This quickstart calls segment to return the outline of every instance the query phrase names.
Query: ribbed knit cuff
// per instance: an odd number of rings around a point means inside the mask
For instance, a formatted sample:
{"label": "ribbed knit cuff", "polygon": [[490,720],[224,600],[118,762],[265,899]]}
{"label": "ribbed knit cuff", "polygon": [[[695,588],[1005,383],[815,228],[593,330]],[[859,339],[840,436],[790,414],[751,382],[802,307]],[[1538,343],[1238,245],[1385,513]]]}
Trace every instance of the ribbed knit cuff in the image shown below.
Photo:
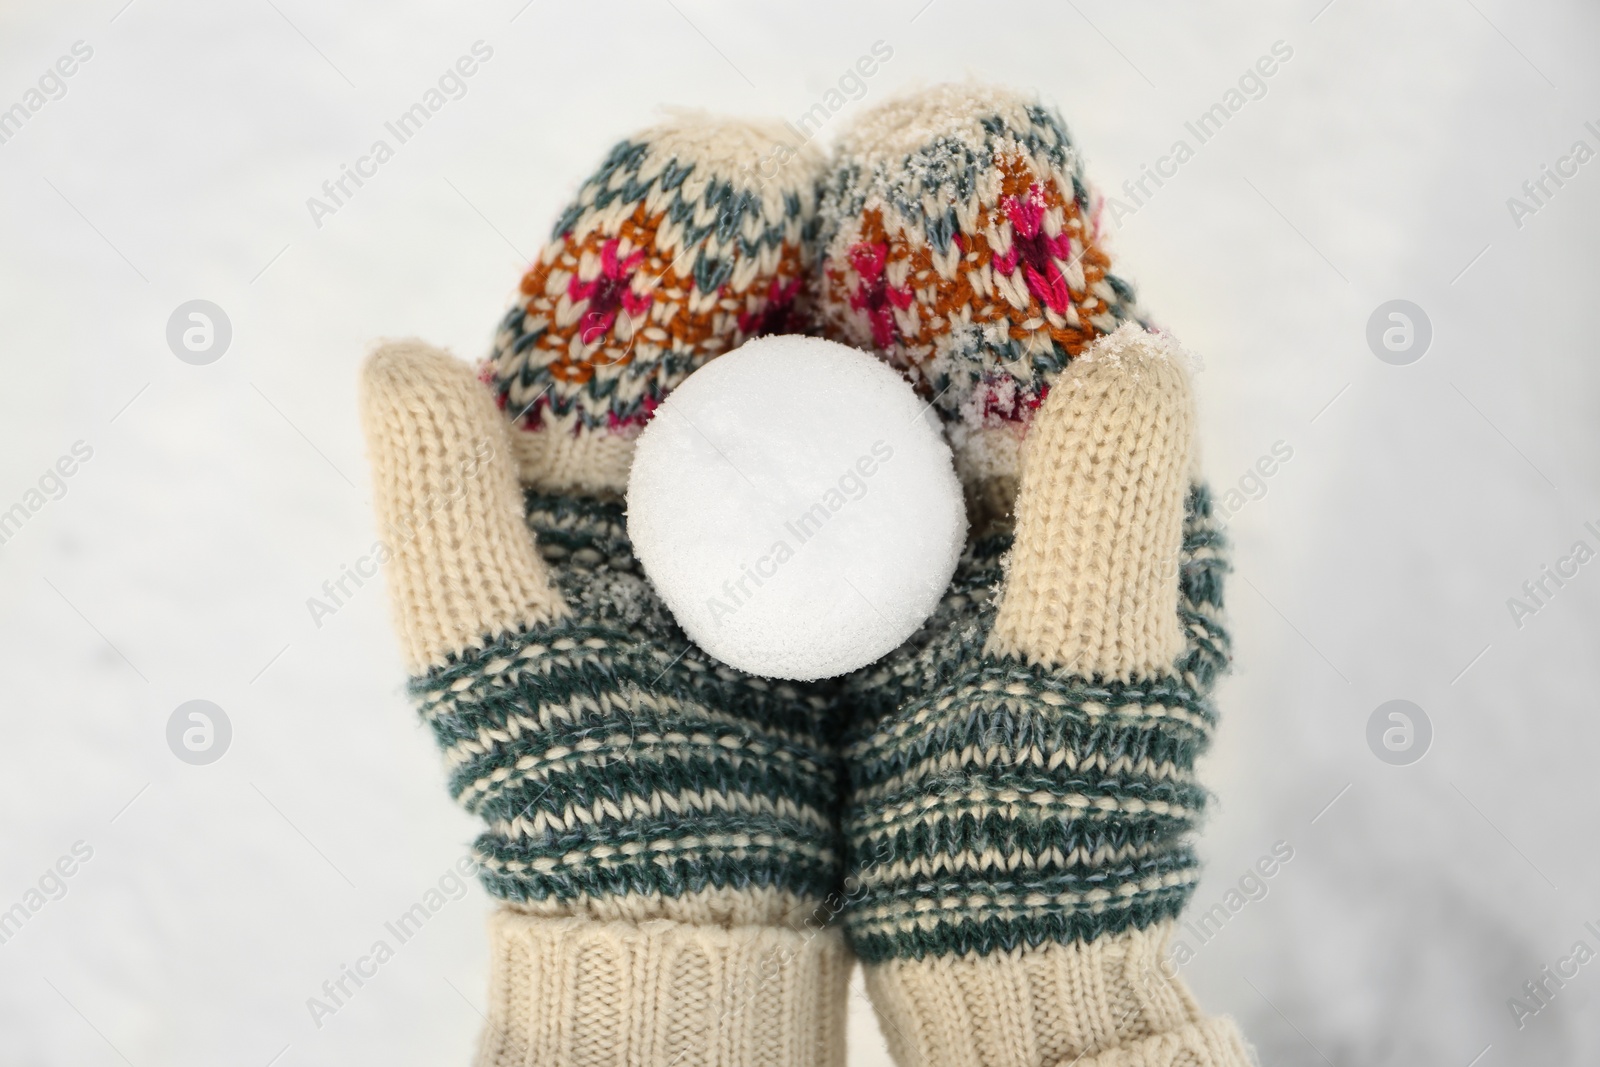
{"label": "ribbed knit cuff", "polygon": [[532,917],[506,908],[491,920],[492,966],[488,1020],[476,1062],[479,1067],[565,1067],[579,1063],[639,1067],[831,1067],[844,1063],[845,1011],[851,958],[837,929],[696,926],[665,920],[637,923]]}
{"label": "ribbed knit cuff", "polygon": [[1085,943],[1051,944],[1004,953],[897,960],[867,967],[867,985],[895,1062],[907,1067],[1250,1067],[1254,1061],[1233,1021],[1225,1017],[1205,1018],[1183,983],[1172,976],[1162,953],[1170,928],[1167,924],[1146,930],[1135,930]]}

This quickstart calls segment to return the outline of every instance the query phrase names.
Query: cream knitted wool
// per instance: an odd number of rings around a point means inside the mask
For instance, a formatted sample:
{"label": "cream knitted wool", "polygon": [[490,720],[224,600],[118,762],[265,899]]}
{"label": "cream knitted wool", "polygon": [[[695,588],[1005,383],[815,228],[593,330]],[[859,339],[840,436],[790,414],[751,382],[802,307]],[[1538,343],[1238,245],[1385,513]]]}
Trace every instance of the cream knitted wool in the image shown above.
{"label": "cream knitted wool", "polygon": [[922,1067],[973,1067],[977,1065],[1045,1065],[1049,1067],[1239,1067],[1252,1061],[1232,1021],[1205,1018],[1185,986],[1167,975],[1173,968],[1163,958],[1172,925],[1166,924],[1090,943],[1051,944],[984,957],[962,956],[885,963],[867,970],[868,987],[897,1063]]}
{"label": "cream knitted wool", "polygon": [[416,340],[381,344],[364,368],[361,402],[393,607],[418,711],[443,750],[451,795],[487,825],[473,847],[483,884],[504,905],[492,921],[493,967],[480,1064],[813,1067],[841,1064],[849,953],[831,919],[840,907],[838,711],[821,692],[732,672],[692,645],[674,623],[633,557],[619,500],[634,436],[662,396],[696,366],[749,334],[780,326],[799,286],[800,227],[810,211],[808,172],[798,163],[769,187],[756,187],[755,168],[769,142],[751,124],[689,116],[622,142],[566,213],[503,324],[483,374]]}
{"label": "cream knitted wool", "polygon": [[507,425],[488,391],[478,385],[465,365],[415,339],[380,345],[369,359],[362,379],[361,414],[373,467],[374,501],[381,530],[394,557],[388,564],[390,600],[410,671],[420,673],[481,642],[483,636],[565,615],[567,608],[550,583],[525,525]]}
{"label": "cream knitted wool", "polygon": [[833,933],[758,926],[727,929],[667,921],[596,922],[585,919],[535,919],[505,909],[492,921],[492,975],[487,1026],[476,1063],[481,1067],[539,1067],[572,1064],[691,1064],[709,1067],[764,1067],[768,1064],[807,1066],[843,1063],[845,1003],[852,960]]}
{"label": "cream knitted wool", "polygon": [[1124,681],[1167,671],[1184,648],[1175,578],[1181,546],[1192,433],[1192,407],[1183,354],[1173,342],[1128,324],[1094,344],[1059,378],[1026,442],[1008,582],[986,649],[989,653]]}

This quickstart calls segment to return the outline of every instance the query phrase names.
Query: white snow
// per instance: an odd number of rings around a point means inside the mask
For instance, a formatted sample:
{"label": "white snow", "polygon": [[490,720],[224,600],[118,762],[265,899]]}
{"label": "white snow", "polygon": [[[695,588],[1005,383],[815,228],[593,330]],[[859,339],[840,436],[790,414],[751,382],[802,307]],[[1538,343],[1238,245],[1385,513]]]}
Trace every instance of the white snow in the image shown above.
{"label": "white snow", "polygon": [[628,528],[636,553],[660,595],[688,635],[719,660],[754,674],[795,679],[829,678],[867,664],[897,647],[929,616],[948,582],[965,541],[966,520],[961,489],[933,411],[897,373],[868,353],[816,337],[780,336],[755,339],[698,369],[669,396],[639,439],[628,490]]}

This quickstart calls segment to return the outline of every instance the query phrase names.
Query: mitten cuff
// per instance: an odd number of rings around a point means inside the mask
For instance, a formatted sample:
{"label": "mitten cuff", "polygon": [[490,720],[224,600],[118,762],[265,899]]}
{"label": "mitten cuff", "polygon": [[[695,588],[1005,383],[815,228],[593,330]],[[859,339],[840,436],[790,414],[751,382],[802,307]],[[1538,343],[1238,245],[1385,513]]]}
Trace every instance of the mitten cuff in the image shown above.
{"label": "mitten cuff", "polygon": [[637,923],[534,917],[506,907],[491,920],[492,970],[487,1023],[476,1062],[479,1067],[559,1067],[581,1063],[611,1063],[642,1067],[695,1064],[707,1067],[824,1067],[843,1064],[847,986],[852,960],[838,931],[754,926],[698,926],[666,920]]}
{"label": "mitten cuff", "polygon": [[890,961],[867,967],[867,985],[896,1063],[929,1067],[1230,1067],[1250,1067],[1253,1061],[1235,1024],[1226,1017],[1206,1018],[1162,954],[1171,927],[1167,924],[1145,930],[1132,930],[1086,943],[1052,944],[1004,952]]}

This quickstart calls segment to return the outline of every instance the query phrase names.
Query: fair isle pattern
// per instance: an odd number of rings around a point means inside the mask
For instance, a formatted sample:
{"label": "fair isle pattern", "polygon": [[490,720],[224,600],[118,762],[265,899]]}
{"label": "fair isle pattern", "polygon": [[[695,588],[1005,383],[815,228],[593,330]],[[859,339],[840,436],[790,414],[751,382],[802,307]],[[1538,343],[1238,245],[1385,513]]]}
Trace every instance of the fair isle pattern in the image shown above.
{"label": "fair isle pattern", "polygon": [[632,556],[620,503],[528,493],[527,522],[571,612],[568,618],[502,637],[412,681],[414,699],[445,755],[451,795],[489,825],[474,846],[485,887],[497,898],[531,904],[583,902],[631,894],[664,899],[717,890],[773,890],[804,899],[821,899],[837,887],[841,852],[836,821],[841,772],[827,742],[837,717],[832,703],[813,691],[740,674],[708,657],[681,633]]}
{"label": "fair isle pattern", "polygon": [[1056,374],[1093,339],[1139,317],[1132,288],[1110,272],[1110,260],[1101,246],[1098,201],[1084,184],[1081,161],[1058,114],[1004,93],[972,104],[986,109],[978,116],[952,119],[947,129],[902,153],[888,146],[896,129],[926,130],[942,93],[955,104],[969,103],[971,88],[943,85],[906,103],[906,115],[890,103],[846,139],[843,162],[823,184],[818,217],[822,261],[817,275],[817,310],[825,335],[878,352],[903,371],[948,420],[960,419],[971,428],[1029,421]]}
{"label": "fair isle pattern", "polygon": [[1184,839],[1201,816],[1207,796],[1192,771],[1215,726],[1209,691],[1229,659],[1228,638],[1220,623],[1225,556],[1207,490],[1198,484],[1189,490],[1180,573],[1180,613],[1188,647],[1170,675],[1128,683],[1108,682],[983,654],[1010,533],[993,534],[970,545],[949,591],[931,620],[903,648],[846,680],[861,725],[845,745],[852,789],[844,820],[849,875],[861,883],[859,902],[846,916],[848,934],[864,962],[994,952],[1047,943],[1086,942],[1131,928],[1145,929],[1179,914],[1197,879],[1196,858]]}
{"label": "fair isle pattern", "polygon": [[[668,391],[705,361],[757,334],[791,331],[803,271],[802,230],[812,217],[813,197],[799,183],[810,174],[798,163],[790,168],[794,183],[757,187],[745,176],[719,173],[714,163],[696,158],[699,145],[670,131],[620,142],[558,220],[551,240],[521,281],[519,295],[503,319],[481,374],[517,427],[527,431],[636,433]],[[730,136],[759,137],[759,132],[734,126]]]}

